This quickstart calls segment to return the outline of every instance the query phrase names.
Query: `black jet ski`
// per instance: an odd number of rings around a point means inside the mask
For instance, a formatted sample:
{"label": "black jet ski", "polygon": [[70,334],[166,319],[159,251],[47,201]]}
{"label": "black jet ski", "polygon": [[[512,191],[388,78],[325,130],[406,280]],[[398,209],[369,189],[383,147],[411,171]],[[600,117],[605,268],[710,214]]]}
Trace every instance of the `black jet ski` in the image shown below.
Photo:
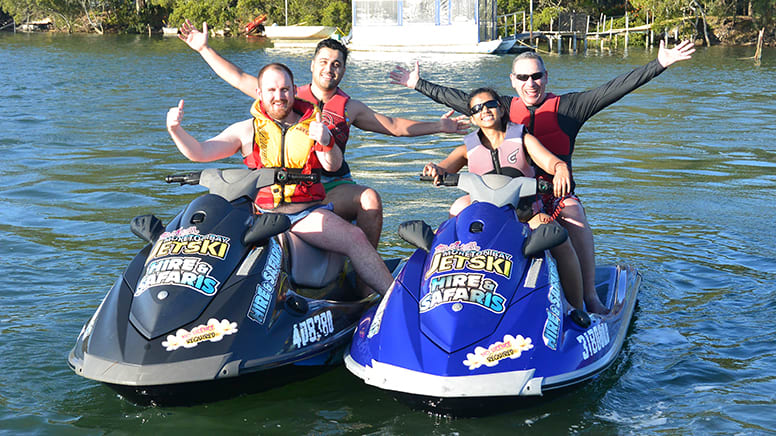
{"label": "black jet ski", "polygon": [[[378,293],[359,299],[351,266],[343,256],[313,248],[288,231],[291,221],[284,214],[254,214],[252,201],[260,187],[281,183],[299,183],[317,177],[282,170],[210,169],[185,175],[168,176],[167,181],[206,186],[210,192],[195,199],[165,227],[153,214],[137,217],[131,221],[132,232],[148,242],[119,277],[94,314],[84,326],[68,358],[69,366],[80,376],[102,382],[136,404],[185,405],[207,402],[266,389],[320,373],[338,364],[363,312],[379,301]],[[390,270],[396,270],[399,260],[386,262]]]}

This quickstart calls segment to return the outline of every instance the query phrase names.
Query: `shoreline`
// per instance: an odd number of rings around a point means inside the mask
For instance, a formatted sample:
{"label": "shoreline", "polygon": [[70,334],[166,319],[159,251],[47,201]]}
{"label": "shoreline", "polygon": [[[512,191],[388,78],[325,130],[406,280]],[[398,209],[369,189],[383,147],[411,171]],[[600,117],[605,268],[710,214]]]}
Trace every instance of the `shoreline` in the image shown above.
{"label": "shoreline", "polygon": [[[755,28],[749,17],[737,17],[735,24],[730,17],[725,18],[709,17],[708,23],[710,46],[722,46],[741,47],[756,46],[760,29]],[[81,31],[74,31],[70,32],[49,27],[45,28],[28,28],[24,30],[9,30],[7,25],[1,32],[16,33],[54,33],[91,34],[95,32]],[[763,47],[776,47],[776,26],[764,28]],[[136,33],[146,35],[162,35],[172,37],[176,36],[166,33],[161,29],[152,29],[148,32]],[[695,35],[695,42],[697,46],[706,46],[702,31]],[[229,35],[220,34],[216,32],[215,36],[226,38],[234,38],[248,36],[243,34]],[[122,32],[107,28],[103,34],[108,35],[122,34]],[[643,43],[633,42],[633,46],[644,46]]]}

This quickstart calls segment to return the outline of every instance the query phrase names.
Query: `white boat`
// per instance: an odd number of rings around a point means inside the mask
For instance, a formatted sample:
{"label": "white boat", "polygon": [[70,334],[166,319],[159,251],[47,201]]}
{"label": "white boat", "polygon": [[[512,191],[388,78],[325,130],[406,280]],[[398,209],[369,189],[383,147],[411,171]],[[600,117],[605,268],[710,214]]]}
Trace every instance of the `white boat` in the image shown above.
{"label": "white boat", "polygon": [[429,52],[446,53],[506,53],[512,46],[515,41],[506,41],[499,37],[497,30],[496,7],[496,0],[384,0],[377,2],[373,0],[352,0],[353,22],[349,48],[358,51]]}
{"label": "white boat", "polygon": [[506,53],[508,49],[502,51],[498,48],[503,45],[502,39],[498,39],[479,43],[465,44],[424,44],[420,43],[416,44],[398,44],[394,45],[388,44],[361,44],[357,41],[351,41],[348,45],[349,49],[355,51],[371,51],[394,52],[417,53],[468,53],[479,54]]}
{"label": "white boat", "polygon": [[283,40],[288,39],[294,40],[317,39],[324,39],[330,37],[336,31],[336,27],[328,26],[306,26],[302,25],[292,26],[285,26],[273,25],[271,26],[266,26],[264,30],[264,35],[270,39],[279,39]]}

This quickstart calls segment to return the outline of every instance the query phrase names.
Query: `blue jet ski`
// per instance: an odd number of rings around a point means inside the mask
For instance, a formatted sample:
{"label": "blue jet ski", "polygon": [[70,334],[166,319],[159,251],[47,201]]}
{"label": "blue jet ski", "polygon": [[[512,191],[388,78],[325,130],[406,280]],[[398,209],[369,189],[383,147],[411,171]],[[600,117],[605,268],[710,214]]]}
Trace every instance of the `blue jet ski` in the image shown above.
{"label": "blue jet ski", "polygon": [[393,392],[398,398],[428,410],[455,415],[477,415],[535,403],[540,397],[558,393],[576,386],[600,373],[610,366],[620,352],[635,306],[640,277],[635,269],[621,265],[601,266],[596,269],[597,292],[611,313],[603,316],[573,310],[566,302],[554,261],[547,250],[566,239],[568,233],[556,223],[541,226],[532,232],[527,225],[518,221],[516,210],[533,201],[539,191],[551,192],[551,187],[532,178],[463,174],[449,176],[446,184],[454,184],[471,195],[472,204],[457,216],[446,221],[435,232],[423,221],[402,223],[399,235],[418,248],[403,266],[381,303],[363,315],[345,359],[346,367],[368,384]]}
{"label": "blue jet ski", "polygon": [[[164,228],[160,220],[152,215],[139,216],[130,223],[133,232],[148,243],[131,261],[82,330],[68,357],[69,366],[79,375],[106,384],[136,404],[185,405],[207,402],[266,389],[312,376],[342,363],[342,357],[363,312],[380,301],[377,293],[358,300],[353,271],[343,256],[313,248],[288,231],[291,222],[282,214],[253,214],[253,201],[259,188],[269,185],[313,181],[317,175],[299,174],[284,170],[208,169],[199,172],[166,178],[168,182],[205,185],[210,192],[195,199]],[[392,271],[400,261],[385,262]]]}

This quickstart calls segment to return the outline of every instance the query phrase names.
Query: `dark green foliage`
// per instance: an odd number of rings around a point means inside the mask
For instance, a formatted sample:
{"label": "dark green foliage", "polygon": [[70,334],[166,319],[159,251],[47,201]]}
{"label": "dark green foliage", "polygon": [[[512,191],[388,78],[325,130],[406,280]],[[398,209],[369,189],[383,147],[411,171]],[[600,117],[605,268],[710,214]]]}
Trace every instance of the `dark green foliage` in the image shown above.
{"label": "dark green foliage", "polygon": [[[236,35],[247,23],[260,14],[267,14],[267,24],[286,25],[286,2],[288,24],[328,25],[337,27],[346,34],[351,28],[351,0],[0,0],[0,16],[12,16],[17,23],[49,17],[53,19],[57,28],[70,31],[78,30],[146,33],[149,26],[155,31],[164,25],[179,26],[186,17],[198,26],[206,20],[211,29]],[[555,24],[561,14],[585,13],[596,19],[602,15],[621,17],[628,11],[630,25],[644,24],[647,12],[654,15],[657,23],[669,23],[679,18],[699,15],[701,10],[707,15],[736,20],[737,16],[749,16],[757,27],[773,25],[776,0],[540,0],[534,0],[534,29],[547,28],[551,19]],[[498,15],[529,10],[529,0],[498,0]],[[623,27],[616,20],[615,26]]]}
{"label": "dark green foliage", "polygon": [[211,0],[207,1],[195,0],[176,0],[173,7],[173,11],[170,15],[168,21],[169,26],[174,27],[179,27],[186,18],[196,23],[208,22],[209,27],[213,29],[236,30],[234,15],[234,9],[230,0]]}

